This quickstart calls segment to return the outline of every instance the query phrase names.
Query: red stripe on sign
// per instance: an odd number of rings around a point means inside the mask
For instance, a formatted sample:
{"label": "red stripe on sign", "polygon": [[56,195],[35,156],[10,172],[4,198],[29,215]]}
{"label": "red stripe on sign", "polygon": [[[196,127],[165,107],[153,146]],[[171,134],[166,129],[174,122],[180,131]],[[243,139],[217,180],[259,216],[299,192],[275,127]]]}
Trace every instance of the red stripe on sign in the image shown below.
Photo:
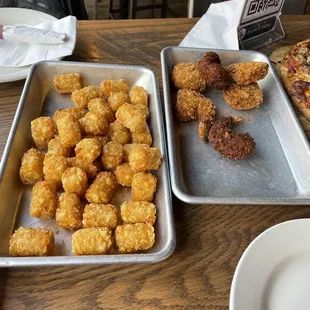
{"label": "red stripe on sign", "polygon": [[0,25],[0,39],[3,39],[3,25]]}

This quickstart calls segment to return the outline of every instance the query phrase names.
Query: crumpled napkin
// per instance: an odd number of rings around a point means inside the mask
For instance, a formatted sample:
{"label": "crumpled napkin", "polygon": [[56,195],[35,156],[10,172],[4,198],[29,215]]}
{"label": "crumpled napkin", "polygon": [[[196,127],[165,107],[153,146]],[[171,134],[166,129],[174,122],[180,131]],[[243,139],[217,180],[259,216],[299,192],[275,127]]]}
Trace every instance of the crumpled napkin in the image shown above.
{"label": "crumpled napkin", "polygon": [[66,56],[71,55],[75,47],[76,39],[76,18],[72,16],[68,16],[64,18],[56,21],[48,21],[32,27],[44,30],[48,30],[59,33],[66,34],[66,38],[64,44],[37,44],[26,42],[12,42],[8,40],[0,40],[0,66],[13,67],[20,67],[30,65],[39,61],[55,59]]}
{"label": "crumpled napkin", "polygon": [[243,10],[245,0],[233,0],[214,4],[211,4],[208,10],[200,19],[183,40],[179,46],[187,47],[208,48],[228,49],[237,50],[239,49],[238,36],[238,28]]}

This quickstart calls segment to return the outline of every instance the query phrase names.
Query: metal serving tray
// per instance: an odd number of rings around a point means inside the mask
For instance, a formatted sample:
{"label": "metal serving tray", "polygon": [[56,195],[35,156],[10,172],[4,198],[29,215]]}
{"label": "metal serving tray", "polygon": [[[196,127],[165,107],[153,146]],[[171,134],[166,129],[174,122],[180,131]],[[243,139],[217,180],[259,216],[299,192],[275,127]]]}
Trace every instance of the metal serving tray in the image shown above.
{"label": "metal serving tray", "polygon": [[175,118],[172,103],[172,97],[175,91],[170,78],[174,65],[184,62],[197,62],[208,49],[169,47],[163,50],[161,54],[164,93],[165,115],[172,191],[182,201],[193,204],[292,204],[305,205],[310,204],[310,157],[309,144],[292,108],[291,104],[280,82],[267,57],[259,52],[251,51],[239,51],[215,50],[219,55],[224,66],[237,62],[252,61],[263,61],[269,63],[270,69],[266,78],[259,82],[264,94],[264,102],[259,109],[244,111],[237,111],[226,104],[220,91],[209,89],[204,94],[213,100],[216,106],[217,117],[230,115],[243,117],[244,121],[234,128],[238,131],[251,133],[256,142],[256,154],[248,159],[235,161],[222,158],[209,144],[204,144],[199,138],[197,132],[197,122],[181,123]]}
{"label": "metal serving tray", "polygon": [[[175,246],[175,237],[171,195],[164,128],[161,106],[159,96],[157,77],[152,70],[140,66],[112,65],[89,63],[47,61],[38,63],[32,67],[25,84],[1,162],[0,173],[0,266],[27,266],[50,265],[91,264],[157,262],[165,259],[171,255]],[[143,86],[150,94],[150,126],[154,140],[153,145],[161,149],[164,160],[161,168],[157,171],[158,187],[154,202],[157,208],[157,220],[155,226],[156,241],[153,248],[141,254],[118,254],[82,256],[73,256],[71,250],[71,237],[72,233],[57,226],[54,219],[50,220],[40,220],[29,216],[29,205],[32,187],[23,185],[19,178],[19,169],[22,156],[32,145],[30,126],[31,120],[42,115],[52,116],[57,109],[73,106],[70,95],[58,94],[53,88],[53,75],[64,73],[80,73],[83,77],[85,85],[98,85],[103,79],[118,79],[123,78],[127,80],[130,88],[136,84]],[[52,257],[8,257],[9,239],[14,230],[20,226],[38,227],[52,229],[55,234],[55,250]],[[130,189],[124,188],[116,193],[116,198],[111,202],[119,206],[122,201],[130,198]]]}

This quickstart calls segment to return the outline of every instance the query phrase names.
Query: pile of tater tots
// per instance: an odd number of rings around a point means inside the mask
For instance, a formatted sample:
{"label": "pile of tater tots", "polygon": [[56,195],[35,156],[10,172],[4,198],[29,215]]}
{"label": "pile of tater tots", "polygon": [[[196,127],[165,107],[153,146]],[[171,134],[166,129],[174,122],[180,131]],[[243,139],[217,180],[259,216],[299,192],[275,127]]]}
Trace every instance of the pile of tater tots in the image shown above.
{"label": "pile of tater tots", "polygon": [[[74,255],[91,255],[106,254],[110,252],[127,253],[151,249],[155,241],[154,225],[156,218],[156,207],[152,202],[156,191],[157,179],[151,172],[158,170],[162,162],[162,155],[159,149],[151,146],[153,141],[148,122],[149,115],[148,104],[149,94],[142,86],[133,86],[130,91],[126,80],[103,80],[99,86],[84,86],[81,74],[62,74],[54,76],[54,88],[59,93],[70,94],[75,107],[57,110],[52,117],[42,116],[31,121],[31,132],[35,148],[29,149],[23,156],[20,169],[20,179],[24,184],[33,185],[29,212],[32,217],[43,219],[55,219],[58,227],[75,232],[72,236],[72,251]],[[26,227],[19,227],[12,236],[10,242],[10,256],[39,256],[52,255],[55,240],[53,231],[46,229]],[[123,202],[120,206],[112,205],[111,201],[117,193],[118,188],[124,186],[131,187],[131,200]]]}

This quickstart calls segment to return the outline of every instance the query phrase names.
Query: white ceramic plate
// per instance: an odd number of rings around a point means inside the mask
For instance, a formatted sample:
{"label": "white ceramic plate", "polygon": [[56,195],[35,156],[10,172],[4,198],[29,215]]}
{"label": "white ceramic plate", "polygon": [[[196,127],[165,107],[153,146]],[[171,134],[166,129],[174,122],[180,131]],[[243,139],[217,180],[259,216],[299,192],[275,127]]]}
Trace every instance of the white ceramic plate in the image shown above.
{"label": "white ceramic plate", "polygon": [[258,236],[248,247],[242,256],[239,262],[235,272],[232,284],[230,298],[230,310],[310,310],[310,219],[298,219],[279,224],[267,230]]}
{"label": "white ceramic plate", "polygon": [[[17,8],[0,8],[0,20],[1,24],[22,24],[32,26],[42,23],[46,21],[53,21],[58,19],[54,17],[45,13],[33,10]],[[26,66],[22,67],[16,67],[12,68],[8,67],[0,67],[0,83],[7,82],[15,81],[23,79],[27,77],[29,70],[31,66]]]}

